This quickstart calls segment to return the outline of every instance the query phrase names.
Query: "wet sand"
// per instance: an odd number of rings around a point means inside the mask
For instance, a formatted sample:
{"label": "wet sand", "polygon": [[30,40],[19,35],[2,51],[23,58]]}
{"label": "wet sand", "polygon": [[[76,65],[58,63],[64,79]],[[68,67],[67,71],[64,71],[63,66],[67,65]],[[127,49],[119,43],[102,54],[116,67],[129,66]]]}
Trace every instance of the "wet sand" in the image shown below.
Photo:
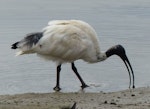
{"label": "wet sand", "polygon": [[60,92],[50,93],[31,93],[12,95],[0,95],[0,109],[61,109],[65,107],[71,107],[74,103],[75,101],[77,104],[77,109],[149,109],[150,107],[150,88],[148,87],[144,87],[146,88],[139,88],[115,92],[107,93],[103,92],[95,93],[80,92],[70,93],[64,93]]}

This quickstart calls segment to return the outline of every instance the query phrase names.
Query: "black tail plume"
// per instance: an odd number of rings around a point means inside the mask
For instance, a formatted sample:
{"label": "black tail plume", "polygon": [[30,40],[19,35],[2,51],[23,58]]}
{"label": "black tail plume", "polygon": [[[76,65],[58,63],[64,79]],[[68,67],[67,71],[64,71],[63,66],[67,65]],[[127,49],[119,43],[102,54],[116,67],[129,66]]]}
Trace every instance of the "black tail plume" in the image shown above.
{"label": "black tail plume", "polygon": [[11,49],[23,48],[24,47],[29,48],[27,50],[31,48],[32,48],[32,46],[36,44],[40,39],[43,35],[43,33],[41,32],[34,32],[36,33],[31,33],[27,34],[25,38],[13,44],[12,43]]}

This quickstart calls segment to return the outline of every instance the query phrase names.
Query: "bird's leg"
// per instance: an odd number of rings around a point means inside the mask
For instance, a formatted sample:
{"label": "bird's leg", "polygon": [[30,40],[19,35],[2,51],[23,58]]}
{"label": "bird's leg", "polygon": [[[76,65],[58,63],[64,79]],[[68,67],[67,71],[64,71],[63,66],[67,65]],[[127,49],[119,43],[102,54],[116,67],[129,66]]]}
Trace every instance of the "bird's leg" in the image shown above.
{"label": "bird's leg", "polygon": [[57,66],[57,76],[56,85],[53,89],[56,91],[60,91],[61,89],[59,85],[60,74],[61,68],[61,64]]}
{"label": "bird's leg", "polygon": [[82,85],[83,86],[81,86],[83,90],[85,88],[89,86],[85,84],[85,83],[79,74],[77,70],[77,68],[76,68],[74,63],[72,63],[72,69],[80,81]]}

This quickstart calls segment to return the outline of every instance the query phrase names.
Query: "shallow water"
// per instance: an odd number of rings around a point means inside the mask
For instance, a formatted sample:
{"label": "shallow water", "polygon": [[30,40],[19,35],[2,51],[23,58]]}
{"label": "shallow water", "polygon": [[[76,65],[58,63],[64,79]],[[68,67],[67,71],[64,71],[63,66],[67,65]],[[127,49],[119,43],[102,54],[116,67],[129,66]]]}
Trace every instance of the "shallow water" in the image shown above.
{"label": "shallow water", "polygon": [[[128,56],[133,67],[135,74],[135,79],[136,87],[142,87],[150,85],[150,66],[150,59],[149,55],[150,51],[150,24],[149,26],[150,18],[150,0],[128,0],[124,1],[118,0],[94,0],[90,1],[84,0],[81,1],[77,0],[76,1],[70,0],[54,0],[56,1],[48,0],[0,0],[0,50],[1,48],[0,57],[0,94],[11,94],[33,92],[53,92],[53,87],[55,86],[56,78],[56,68],[55,63],[51,62],[45,61],[41,59],[35,55],[26,55],[18,57],[14,57],[15,51],[10,49],[11,44],[23,38],[26,33],[32,32],[39,31],[45,26],[49,20],[60,19],[78,19],[83,20],[87,22],[93,26],[97,32],[99,36],[101,48],[102,52],[106,50],[111,46],[117,44],[121,44],[126,48]],[[127,89],[129,84],[129,79],[127,71],[124,64],[116,55],[103,62],[95,64],[88,64],[80,60],[75,63],[80,73],[84,80],[90,87],[85,89],[86,92],[92,92],[107,91],[109,92]],[[76,77],[73,73],[71,69],[70,64],[66,64],[62,66],[61,79],[61,84],[62,92],[74,92],[81,91],[80,87],[80,83]]]}

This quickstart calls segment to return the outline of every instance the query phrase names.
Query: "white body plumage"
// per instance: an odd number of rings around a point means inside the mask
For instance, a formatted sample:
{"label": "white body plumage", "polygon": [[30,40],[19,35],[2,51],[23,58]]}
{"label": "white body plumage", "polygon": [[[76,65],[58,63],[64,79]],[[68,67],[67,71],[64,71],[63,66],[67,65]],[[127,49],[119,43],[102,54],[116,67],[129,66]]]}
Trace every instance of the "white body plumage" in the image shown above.
{"label": "white body plumage", "polygon": [[24,46],[20,47],[20,52],[19,50],[18,55],[20,55],[30,53],[37,53],[39,56],[49,60],[52,60],[58,63],[59,64],[66,62],[72,62],[79,59],[82,59],[87,62],[92,63],[101,61],[105,59],[106,57],[106,55],[105,54],[100,52],[99,42],[97,36],[97,35],[93,28],[88,24],[82,21],[78,20],[53,20],[55,21],[50,21],[47,26],[43,29],[43,35],[40,39],[35,45],[33,43],[32,47],[26,47],[26,49],[22,49],[23,47]]}

